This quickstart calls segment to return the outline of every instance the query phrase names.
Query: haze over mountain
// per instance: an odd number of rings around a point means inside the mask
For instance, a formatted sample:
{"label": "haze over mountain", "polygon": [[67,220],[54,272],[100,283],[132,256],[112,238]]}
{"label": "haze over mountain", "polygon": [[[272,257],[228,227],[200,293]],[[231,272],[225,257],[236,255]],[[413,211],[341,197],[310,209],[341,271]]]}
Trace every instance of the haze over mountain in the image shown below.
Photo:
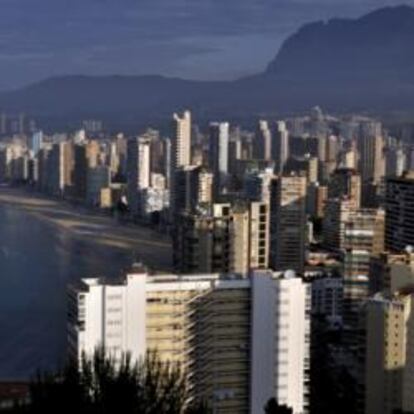
{"label": "haze over mountain", "polygon": [[378,111],[411,110],[414,104],[414,9],[408,6],[382,8],[358,19],[335,19],[325,22],[317,22],[305,25],[284,42],[278,54],[263,73],[233,81],[193,81],[157,76],[106,76],[101,77],[83,76],[55,77],[15,91],[0,94],[0,106],[3,110],[24,111],[34,116],[49,118],[68,118],[75,120],[93,116],[109,120],[119,118],[125,121],[148,121],[164,118],[177,109],[190,107],[201,117],[213,117],[240,116],[291,111],[301,111],[317,104],[332,110],[345,111],[367,109]]}

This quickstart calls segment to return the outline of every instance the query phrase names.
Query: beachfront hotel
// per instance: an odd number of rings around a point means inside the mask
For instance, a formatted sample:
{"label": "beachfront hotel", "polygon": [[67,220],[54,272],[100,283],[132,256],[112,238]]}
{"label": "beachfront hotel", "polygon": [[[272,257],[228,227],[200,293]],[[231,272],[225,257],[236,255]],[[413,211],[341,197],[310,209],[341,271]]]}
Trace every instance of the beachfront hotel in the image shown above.
{"label": "beachfront hotel", "polygon": [[214,413],[262,413],[265,403],[272,397],[292,408],[295,414],[306,413],[308,408],[309,334],[310,291],[308,286],[291,272],[283,274],[269,271],[255,271],[247,278],[229,274],[203,274],[186,276],[168,275],[150,275],[144,268],[136,267],[133,271],[117,280],[93,279],[83,279],[79,285],[71,287],[68,292],[69,304],[69,350],[72,356],[79,358],[83,352],[90,355],[101,344],[116,358],[124,352],[130,352],[133,358],[140,358],[148,349],[157,350],[161,359],[178,362],[185,369],[194,397],[208,401]]}

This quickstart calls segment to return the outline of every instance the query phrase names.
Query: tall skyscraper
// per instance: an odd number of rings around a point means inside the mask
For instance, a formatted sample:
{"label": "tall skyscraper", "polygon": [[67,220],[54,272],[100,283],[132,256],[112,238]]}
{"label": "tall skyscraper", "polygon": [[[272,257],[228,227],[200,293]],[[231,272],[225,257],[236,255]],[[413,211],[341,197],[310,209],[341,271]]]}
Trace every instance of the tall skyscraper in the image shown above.
{"label": "tall skyscraper", "polygon": [[319,219],[323,219],[324,215],[325,204],[328,197],[328,188],[319,184],[317,181],[316,183],[312,183],[308,185],[307,190],[306,213],[312,217]]}
{"label": "tall skyscraper", "polygon": [[378,184],[384,175],[385,163],[384,155],[383,154],[384,144],[382,135],[372,135],[365,133],[361,133],[358,140],[359,166],[359,170],[363,184],[370,183]]}
{"label": "tall skyscraper", "polygon": [[110,175],[110,171],[109,167],[102,165],[96,167],[88,169],[87,175],[86,198],[87,203],[91,205],[101,207],[101,192],[104,188],[108,188],[111,182]]}
{"label": "tall skyscraper", "polygon": [[176,170],[181,167],[187,167],[191,165],[191,114],[189,111],[185,111],[181,118],[178,114],[174,114],[173,121],[174,126],[173,131],[173,135],[171,141],[171,146],[170,153],[168,158],[170,170],[169,174],[170,198],[171,220],[173,219],[173,215],[176,210],[175,207],[176,199],[174,179]]}
{"label": "tall skyscraper", "polygon": [[272,267],[276,270],[293,270],[299,273],[303,272],[305,259],[306,221],[306,195],[307,181],[305,176],[294,175],[290,176],[282,176],[273,180],[271,186],[271,253],[270,262]]}
{"label": "tall skyscraper", "polygon": [[245,274],[252,269],[268,269],[269,245],[269,212],[267,204],[258,202],[246,203],[239,202],[233,205],[228,203],[216,204],[203,211],[181,214],[177,219],[177,223],[175,227],[174,242],[173,246],[175,267],[181,273],[220,272],[233,272]]}
{"label": "tall skyscraper", "polygon": [[210,123],[209,163],[210,167],[214,174],[215,182],[214,184],[216,197],[222,192],[226,185],[228,179],[229,169],[229,123]]}
{"label": "tall skyscraper", "polygon": [[367,119],[369,120],[364,120],[359,122],[359,129],[356,130],[358,137],[368,136],[373,137],[378,136],[382,136],[383,134],[383,128],[381,122],[375,120],[371,120]]}
{"label": "tall skyscraper", "polygon": [[138,185],[138,189],[145,189],[150,186],[151,168],[151,143],[148,139],[142,138],[138,141]]}
{"label": "tall skyscraper", "polygon": [[271,150],[272,140],[272,134],[267,121],[263,120],[260,120],[258,125],[254,143],[254,157],[257,159],[266,160],[270,161],[272,156]]}
{"label": "tall skyscraper", "polygon": [[323,224],[323,244],[325,248],[335,251],[338,251],[344,247],[345,224],[349,219],[350,215],[357,210],[356,201],[347,197],[338,198],[328,199],[325,204],[325,210]]}
{"label": "tall skyscraper", "polygon": [[[406,350],[407,332],[412,304],[412,295],[398,295],[394,297],[387,297],[377,294],[374,298],[369,299],[365,307],[365,326],[366,332],[365,355],[365,414],[391,414],[402,411],[404,394],[403,390],[404,376],[406,365]],[[412,398],[412,385],[407,383],[411,394],[407,396],[406,400],[411,409],[402,412],[411,412],[413,405],[408,403]]]}
{"label": "tall skyscraper", "polygon": [[135,214],[140,214],[142,209],[141,200],[142,191],[146,189],[150,186],[151,169],[150,165],[151,155],[151,143],[148,139],[140,137],[128,139],[127,150],[127,178],[128,200],[131,211]]}
{"label": "tall skyscraper", "polygon": [[78,358],[85,352],[90,356],[98,346],[104,345],[110,354],[117,358],[124,352],[130,352],[134,361],[145,354],[146,350],[156,350],[162,361],[169,361],[179,363],[191,382],[190,397],[205,401],[212,411],[218,413],[262,413],[263,407],[270,398],[275,397],[280,403],[292,408],[294,414],[300,414],[308,412],[310,328],[310,289],[302,280],[290,274],[278,275],[268,271],[252,274],[248,279],[233,275],[197,274],[187,276],[165,275],[149,275],[145,270],[137,268],[119,280],[83,279],[79,286],[71,288],[68,293],[68,333],[70,354]]}
{"label": "tall skyscraper", "polygon": [[39,130],[34,133],[33,134],[31,138],[29,148],[33,153],[33,154],[35,157],[38,153],[42,145],[43,141],[43,132]]}
{"label": "tall skyscraper", "polygon": [[288,174],[302,172],[306,174],[307,179],[308,183],[314,183],[318,181],[318,177],[319,163],[318,159],[315,157],[310,157],[308,154],[303,157],[293,157],[292,155],[285,164],[284,174]]}
{"label": "tall skyscraper", "polygon": [[93,168],[97,167],[100,163],[99,157],[100,155],[100,146],[98,141],[96,140],[90,140],[85,143],[86,151],[86,156],[87,164],[88,168]]}
{"label": "tall skyscraper", "polygon": [[179,167],[175,172],[174,182],[175,188],[175,201],[173,214],[176,216],[183,212],[194,212],[197,208],[203,204],[210,204],[213,200],[213,187],[214,175],[202,167],[196,166]]}
{"label": "tall skyscraper", "polygon": [[86,153],[86,146],[78,144],[74,146],[74,186],[75,196],[79,199],[85,199],[86,195],[86,186],[88,163]]}
{"label": "tall skyscraper", "polygon": [[359,160],[358,165],[358,169],[361,176],[362,184],[362,197],[361,201],[363,207],[374,207],[378,206],[378,189],[382,178],[385,174],[384,139],[382,132],[382,127],[380,123],[373,121],[361,122],[357,144],[358,154]]}
{"label": "tall skyscraper", "polygon": [[378,256],[384,249],[384,211],[379,209],[360,209],[351,213],[344,224],[343,245],[341,254],[343,267],[342,275],[343,277],[343,289],[344,307],[343,314],[345,326],[350,329],[356,329],[358,322],[358,316],[359,310],[362,304],[369,296],[369,286],[370,260],[372,256]]}
{"label": "tall skyscraper", "polygon": [[276,162],[275,171],[277,175],[283,173],[286,162],[289,156],[289,133],[286,127],[286,122],[280,121],[276,123],[275,133],[274,131],[273,137],[271,149],[272,149],[272,159]]}
{"label": "tall skyscraper", "polygon": [[[41,191],[48,191],[48,175],[49,177],[48,164],[49,164],[48,160],[51,154],[51,145],[44,146],[39,152],[37,157],[38,163],[37,162],[38,171],[38,176],[37,189]],[[78,177],[79,177],[78,172],[75,167],[74,173],[75,187],[77,191],[77,187],[76,185]],[[75,158],[76,156],[76,151],[75,153]],[[76,157],[75,159],[75,164],[76,162]],[[78,195],[78,193],[75,194]]]}
{"label": "tall skyscraper", "polygon": [[353,169],[344,168],[340,168],[335,170],[330,179],[328,187],[328,197],[332,199],[333,198],[337,198],[346,197],[354,201],[356,207],[359,208],[361,199],[361,178],[357,171]]}
{"label": "tall skyscraper", "polygon": [[243,187],[244,193],[247,199],[253,201],[259,201],[266,202],[268,205],[270,202],[270,185],[271,181],[274,177],[273,168],[265,168],[267,169],[250,172],[245,173],[244,178]]}
{"label": "tall skyscraper", "polygon": [[181,118],[178,114],[174,114],[174,134],[172,140],[172,150],[171,165],[172,171],[179,167],[187,166],[191,164],[191,113],[186,110]]}

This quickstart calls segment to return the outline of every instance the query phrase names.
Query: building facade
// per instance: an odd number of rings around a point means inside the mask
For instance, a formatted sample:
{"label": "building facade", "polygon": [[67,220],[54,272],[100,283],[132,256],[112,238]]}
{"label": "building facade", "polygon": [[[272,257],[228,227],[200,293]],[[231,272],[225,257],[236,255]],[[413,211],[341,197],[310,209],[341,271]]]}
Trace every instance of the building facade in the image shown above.
{"label": "building facade", "polygon": [[69,346],[71,354],[79,359],[83,351],[90,355],[95,348],[102,345],[117,358],[128,350],[134,359],[144,355],[146,350],[156,350],[162,360],[177,362],[186,370],[190,384],[192,396],[206,401],[214,413],[225,414],[262,414],[265,403],[272,397],[292,408],[294,414],[302,414],[308,411],[309,329],[310,291],[308,286],[292,274],[280,275],[267,271],[252,274],[250,278],[242,278],[232,275],[206,274],[186,276],[166,275],[150,276],[143,270],[137,269],[115,283],[98,279],[83,279],[80,286],[69,289]]}

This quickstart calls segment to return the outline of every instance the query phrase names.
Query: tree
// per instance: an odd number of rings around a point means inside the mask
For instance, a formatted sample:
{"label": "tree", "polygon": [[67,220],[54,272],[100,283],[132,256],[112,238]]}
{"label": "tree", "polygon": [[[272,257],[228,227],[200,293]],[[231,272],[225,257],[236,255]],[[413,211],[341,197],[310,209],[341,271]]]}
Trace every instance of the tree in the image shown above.
{"label": "tree", "polygon": [[279,405],[275,398],[271,398],[267,403],[264,409],[265,409],[265,414],[293,414],[293,410],[287,406],[285,405]]}
{"label": "tree", "polygon": [[206,414],[210,411],[201,402],[196,402],[190,407],[188,403],[189,395],[185,377],[178,364],[161,361],[156,352],[148,352],[145,358],[137,363],[132,363],[130,355],[123,355],[119,362],[108,356],[103,349],[96,351],[92,358],[82,357],[80,365],[74,361],[69,362],[65,369],[55,374],[40,374],[32,383],[30,389],[30,404],[12,412],[49,414],[63,412],[90,414]]}

